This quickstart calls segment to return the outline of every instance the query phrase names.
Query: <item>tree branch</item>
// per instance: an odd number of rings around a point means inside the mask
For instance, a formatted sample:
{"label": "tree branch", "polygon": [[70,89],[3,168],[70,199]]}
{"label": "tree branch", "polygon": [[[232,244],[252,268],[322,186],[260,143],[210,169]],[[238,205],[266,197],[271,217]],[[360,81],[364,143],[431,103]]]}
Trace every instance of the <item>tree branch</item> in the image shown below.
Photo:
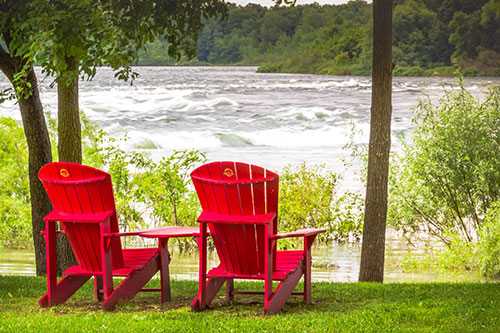
{"label": "tree branch", "polygon": [[14,59],[11,56],[4,48],[3,46],[0,46],[0,69],[7,77],[12,83],[14,75],[16,72],[16,68]]}

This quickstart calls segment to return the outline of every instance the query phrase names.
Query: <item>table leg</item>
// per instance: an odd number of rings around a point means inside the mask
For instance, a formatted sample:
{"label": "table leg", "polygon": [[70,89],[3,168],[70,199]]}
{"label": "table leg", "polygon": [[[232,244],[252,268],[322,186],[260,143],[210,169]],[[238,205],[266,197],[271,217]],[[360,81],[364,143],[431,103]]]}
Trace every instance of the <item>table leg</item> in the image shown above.
{"label": "table leg", "polygon": [[169,272],[170,254],[168,251],[168,238],[160,238],[159,241],[160,255],[161,265],[160,269],[161,285],[161,302],[162,304],[167,301],[171,301],[171,296],[170,283]]}

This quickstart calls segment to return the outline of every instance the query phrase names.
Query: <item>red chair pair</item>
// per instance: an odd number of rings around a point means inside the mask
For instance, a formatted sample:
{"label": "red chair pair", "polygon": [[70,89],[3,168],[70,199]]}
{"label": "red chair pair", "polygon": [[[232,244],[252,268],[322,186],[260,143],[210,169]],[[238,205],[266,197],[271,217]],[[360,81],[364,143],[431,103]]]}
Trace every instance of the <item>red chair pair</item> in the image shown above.
{"label": "red chair pair", "polygon": [[[191,306],[193,310],[202,310],[210,304],[224,283],[226,283],[226,297],[229,301],[236,294],[264,294],[266,313],[278,313],[292,294],[303,295],[305,303],[311,303],[311,246],[318,233],[325,232],[325,229],[305,229],[286,234],[277,234],[278,190],[279,175],[260,167],[236,162],[214,162],[200,167],[192,172],[191,176],[203,210],[198,220],[200,224],[200,239],[199,292]],[[47,273],[48,287],[47,293],[39,300],[40,306],[44,307],[62,303],[72,295],[90,278],[95,276],[95,299],[104,299],[102,306],[105,310],[112,310],[118,301],[133,298],[161,267],[159,248],[137,249],[122,249],[120,237],[138,233],[119,233],[110,175],[97,169],[73,163],[58,162],[46,165],[40,170],[39,175],[54,207],[53,211],[46,216]],[[55,249],[56,221],[60,222],[76,257],[78,265],[68,268],[58,283],[56,277],[56,253]],[[277,251],[276,240],[287,237],[304,237],[303,251]],[[264,280],[264,292],[248,291],[234,291],[233,279]],[[209,229],[221,264],[207,272],[207,228]],[[304,289],[300,292],[294,292],[295,287],[304,275]],[[113,277],[126,277],[118,287],[114,288]],[[272,281],[281,281],[274,291]]]}

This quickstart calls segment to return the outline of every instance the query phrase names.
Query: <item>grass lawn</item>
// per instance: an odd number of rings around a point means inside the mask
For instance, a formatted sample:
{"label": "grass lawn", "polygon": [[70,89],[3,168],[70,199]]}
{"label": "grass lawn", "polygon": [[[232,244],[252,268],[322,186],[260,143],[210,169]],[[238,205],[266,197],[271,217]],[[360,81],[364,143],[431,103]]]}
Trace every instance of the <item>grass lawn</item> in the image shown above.
{"label": "grass lawn", "polygon": [[[426,283],[422,284],[328,283],[313,283],[313,305],[304,305],[300,297],[293,296],[279,315],[263,315],[263,297],[242,295],[236,295],[234,302],[226,303],[221,296],[213,302],[209,310],[199,313],[191,312],[189,306],[197,291],[195,281],[172,281],[173,302],[163,305],[159,305],[159,293],[141,293],[132,301],[119,305],[115,311],[105,313],[93,299],[93,283],[89,282],[63,305],[47,309],[39,309],[37,300],[46,291],[45,279],[40,277],[0,276],[0,332],[69,332],[106,331],[129,332],[170,331],[193,332],[233,331],[252,332],[264,331],[281,332],[494,332],[500,332],[500,283]],[[236,282],[235,287],[240,290],[261,287],[258,283]],[[158,280],[152,280],[151,286],[159,286]]]}

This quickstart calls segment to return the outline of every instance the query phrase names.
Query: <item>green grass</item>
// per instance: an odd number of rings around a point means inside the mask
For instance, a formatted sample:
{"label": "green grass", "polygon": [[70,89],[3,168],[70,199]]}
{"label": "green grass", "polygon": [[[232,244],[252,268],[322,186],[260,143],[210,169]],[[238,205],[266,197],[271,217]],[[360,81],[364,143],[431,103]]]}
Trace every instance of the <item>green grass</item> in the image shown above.
{"label": "green grass", "polygon": [[[132,301],[119,305],[114,312],[104,313],[93,299],[92,283],[88,283],[63,305],[41,310],[36,301],[45,291],[45,279],[34,277],[0,277],[0,332],[53,332],[112,331],[139,332],[162,331],[199,332],[230,331],[247,332],[399,332],[500,332],[500,283],[427,283],[423,284],[325,283],[313,283],[313,305],[304,305],[300,297],[292,297],[279,315],[271,316],[263,315],[263,297],[237,295],[232,303],[227,303],[220,297],[216,299],[209,310],[199,313],[191,312],[189,306],[196,293],[196,281],[172,281],[173,302],[163,305],[159,305],[159,293],[141,293]],[[262,288],[260,283],[236,283],[236,288]],[[151,283],[157,286],[159,281],[155,280]]]}

